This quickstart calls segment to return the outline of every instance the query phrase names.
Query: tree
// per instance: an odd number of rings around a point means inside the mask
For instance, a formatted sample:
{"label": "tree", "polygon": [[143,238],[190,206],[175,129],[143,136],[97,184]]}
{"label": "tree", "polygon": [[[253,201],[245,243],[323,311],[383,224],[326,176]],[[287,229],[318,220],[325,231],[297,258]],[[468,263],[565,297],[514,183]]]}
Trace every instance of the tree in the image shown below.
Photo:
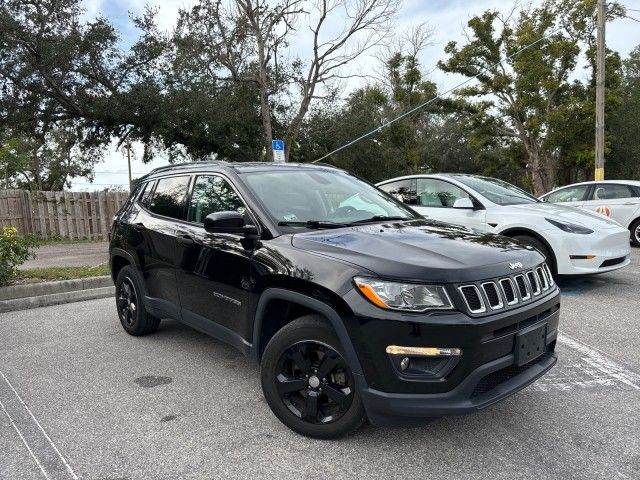
{"label": "tree", "polygon": [[[583,46],[588,45],[593,31],[595,1],[587,0],[581,1],[565,0],[558,2],[547,0],[538,8],[528,8],[505,16],[491,10],[468,21],[467,43],[461,47],[454,41],[446,46],[447,59],[438,63],[439,67],[446,72],[461,74],[469,78],[478,76],[476,83],[457,92],[460,97],[469,100],[477,135],[486,135],[502,139],[505,147],[514,142],[519,142],[526,153],[528,178],[536,195],[542,194],[554,187],[563,152],[572,148],[566,141],[571,138],[575,125],[572,120],[589,118],[593,102],[585,95],[584,87],[572,80]],[[619,15],[619,8],[610,8],[610,16]],[[531,49],[525,47],[537,42]]]}
{"label": "tree", "polygon": [[[346,72],[345,67],[386,38],[399,5],[399,0],[280,0],[273,2],[265,0],[202,0],[192,8],[180,12],[176,36],[178,42],[193,45],[202,74],[214,81],[249,83],[256,86],[259,98],[263,145],[267,161],[272,159],[271,143],[275,132],[286,140],[285,158],[289,157],[291,146],[298,136],[311,105],[332,90],[334,82],[354,75]],[[311,36],[311,48],[308,53],[309,60],[289,59],[286,50],[302,23],[308,23]],[[337,33],[331,32],[331,22],[339,20],[345,27]]]}
{"label": "tree", "polygon": [[465,171],[471,173],[481,173],[483,164],[476,161],[477,153],[470,149],[463,114],[453,111],[448,101],[438,101],[385,128],[379,128],[390,120],[418,105],[434,98],[438,94],[435,85],[424,78],[418,59],[420,52],[429,41],[430,31],[423,26],[418,26],[393,43],[391,47],[380,59],[382,68],[377,81],[353,92],[344,104],[333,102],[323,103],[321,108],[315,110],[304,124],[297,148],[292,151],[292,160],[297,161],[314,161],[368,132],[377,131],[372,135],[336,153],[325,160],[355,173],[371,181],[377,181],[394,176],[429,171]]}
{"label": "tree", "polygon": [[43,190],[52,191],[61,190],[70,186],[71,180],[77,177],[84,177],[92,179],[95,164],[102,158],[98,147],[90,148],[82,148],[78,146],[82,141],[83,132],[79,132],[70,125],[62,124],[48,131],[46,135],[33,134],[28,136],[22,133],[18,136],[11,136],[10,131],[0,136],[0,170],[4,179],[5,188],[23,188],[31,190]]}
{"label": "tree", "polygon": [[638,118],[640,110],[640,44],[630,54],[624,62],[623,95],[620,108],[611,117],[611,152],[606,160],[605,169],[608,178],[629,179],[640,179],[640,131]]}

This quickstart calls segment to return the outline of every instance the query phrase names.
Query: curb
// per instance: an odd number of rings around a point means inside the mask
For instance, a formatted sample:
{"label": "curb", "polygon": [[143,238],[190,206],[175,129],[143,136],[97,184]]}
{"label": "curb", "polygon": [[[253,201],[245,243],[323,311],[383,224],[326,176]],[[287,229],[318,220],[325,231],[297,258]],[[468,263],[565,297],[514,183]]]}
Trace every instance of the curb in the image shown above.
{"label": "curb", "polygon": [[114,295],[115,289],[111,276],[102,276],[79,279],[11,286],[0,288],[0,312],[7,312],[60,304],[108,297]]}

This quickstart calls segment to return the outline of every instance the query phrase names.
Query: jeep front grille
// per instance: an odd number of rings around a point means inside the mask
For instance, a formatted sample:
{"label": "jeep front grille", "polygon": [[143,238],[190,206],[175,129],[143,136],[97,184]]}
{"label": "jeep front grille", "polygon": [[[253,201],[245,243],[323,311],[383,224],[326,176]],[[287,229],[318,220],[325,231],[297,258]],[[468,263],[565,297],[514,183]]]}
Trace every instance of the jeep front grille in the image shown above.
{"label": "jeep front grille", "polygon": [[503,307],[503,303],[498,291],[496,284],[493,282],[486,282],[482,284],[482,288],[488,301],[490,308],[495,310]]}
{"label": "jeep front grille", "polygon": [[486,309],[483,302],[478,289],[475,285],[467,285],[459,288],[465,301],[468,308],[471,313],[482,313],[486,311]]}
{"label": "jeep front grille", "polygon": [[530,286],[533,294],[535,296],[540,295],[541,291],[537,277],[535,271],[530,271],[528,272],[527,273],[527,278],[529,281]]}
{"label": "jeep front grille", "polygon": [[500,279],[500,283],[502,290],[502,292],[506,301],[507,305],[513,305],[518,303],[518,298],[516,294],[512,280],[510,278]]}
{"label": "jeep front grille", "polygon": [[554,290],[554,284],[550,269],[546,263],[531,270],[506,277],[470,284],[465,284],[457,287],[469,312],[475,314],[483,313],[490,309],[494,311],[507,308],[533,300]]}

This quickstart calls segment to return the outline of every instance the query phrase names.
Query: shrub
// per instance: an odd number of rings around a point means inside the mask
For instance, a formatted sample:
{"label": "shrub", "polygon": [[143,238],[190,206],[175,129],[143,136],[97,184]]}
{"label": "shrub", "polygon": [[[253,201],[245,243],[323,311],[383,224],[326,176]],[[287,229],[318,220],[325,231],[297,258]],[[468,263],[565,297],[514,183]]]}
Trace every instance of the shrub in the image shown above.
{"label": "shrub", "polygon": [[34,250],[36,243],[32,237],[19,237],[16,227],[5,226],[0,234],[0,285],[5,285],[17,272],[17,267],[30,258],[35,258]]}

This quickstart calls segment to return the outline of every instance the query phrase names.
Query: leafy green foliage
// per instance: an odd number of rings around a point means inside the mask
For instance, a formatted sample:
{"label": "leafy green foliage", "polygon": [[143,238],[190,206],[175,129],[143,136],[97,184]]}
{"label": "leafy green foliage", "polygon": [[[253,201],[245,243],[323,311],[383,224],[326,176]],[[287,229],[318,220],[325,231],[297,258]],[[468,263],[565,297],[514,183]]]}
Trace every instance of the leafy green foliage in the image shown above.
{"label": "leafy green foliage", "polygon": [[22,237],[18,236],[17,228],[5,226],[0,234],[0,285],[4,285],[17,274],[17,267],[22,264],[27,260],[35,257],[33,250],[35,246],[35,240],[30,237]]}
{"label": "leafy green foliage", "polygon": [[640,179],[640,123],[639,119],[640,113],[640,46],[637,46],[631,53],[629,57],[624,63],[624,76],[622,86],[622,96],[620,108],[611,115],[610,128],[611,133],[610,152],[606,159],[606,170],[607,178],[618,179]]}
{"label": "leafy green foliage", "polygon": [[[501,140],[506,147],[518,143],[524,148],[528,181],[537,195],[551,190],[558,180],[558,172],[563,167],[576,167],[585,171],[589,166],[589,157],[593,158],[589,146],[593,141],[586,142],[587,134],[593,131],[593,81],[586,86],[574,78],[582,52],[592,61],[593,47],[584,52],[582,47],[590,45],[593,28],[595,2],[589,0],[556,2],[547,0],[538,8],[529,8],[505,17],[494,11],[489,11],[468,21],[468,42],[461,46],[452,41],[445,49],[448,58],[438,64],[443,71],[471,77],[477,76],[477,82],[456,92],[460,97],[469,101],[473,134],[478,144]],[[608,79],[610,106],[615,106],[615,90],[619,83],[619,58],[609,51],[608,65],[610,73]],[[535,48],[525,48],[536,41]]]}

